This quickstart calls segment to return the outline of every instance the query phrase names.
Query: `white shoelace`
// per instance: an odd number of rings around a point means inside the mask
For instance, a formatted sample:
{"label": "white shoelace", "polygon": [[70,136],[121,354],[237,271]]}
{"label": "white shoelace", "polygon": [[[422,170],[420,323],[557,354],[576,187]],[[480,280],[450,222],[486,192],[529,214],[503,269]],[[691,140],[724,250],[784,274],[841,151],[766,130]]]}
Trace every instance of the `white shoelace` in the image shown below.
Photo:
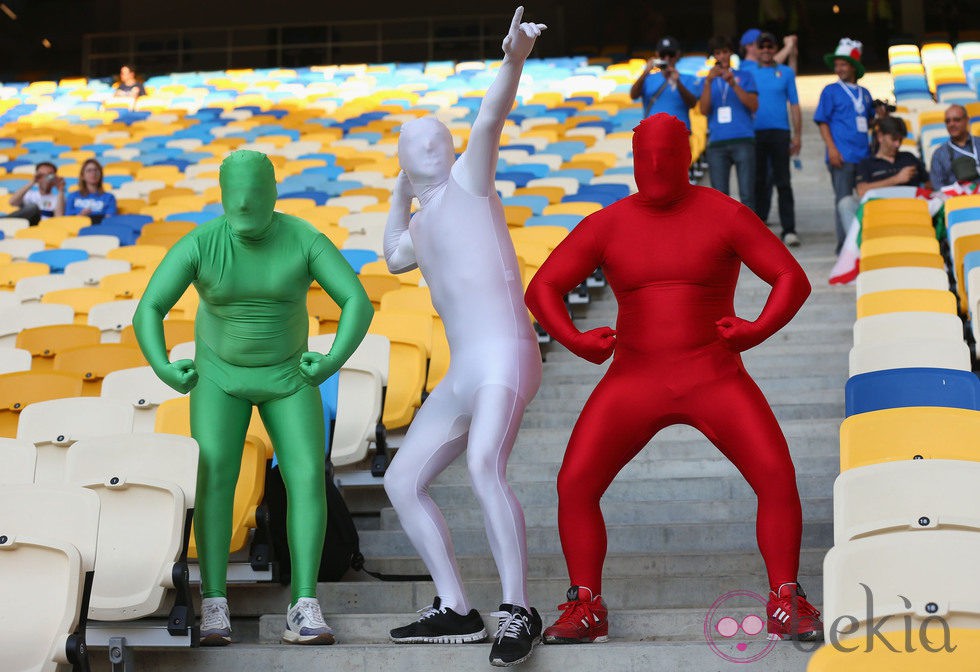
{"label": "white shoelace", "polygon": [[504,637],[517,638],[520,634],[522,628],[529,631],[526,621],[522,614],[502,611],[492,612],[490,615],[499,619],[498,624],[498,630],[495,636],[496,642],[501,642]]}
{"label": "white shoelace", "polygon": [[226,628],[230,628],[230,623],[226,609],[226,606],[219,603],[205,603],[202,607],[202,622],[200,628],[203,630],[218,630]]}
{"label": "white shoelace", "polygon": [[323,618],[320,606],[317,600],[308,600],[302,599],[293,607],[298,610],[303,616],[307,624],[306,627],[315,628],[328,628]]}
{"label": "white shoelace", "polygon": [[437,609],[432,605],[428,605],[416,611],[421,616],[416,620],[420,621],[425,620],[437,614],[443,613],[442,614],[446,613],[446,609],[443,607]]}

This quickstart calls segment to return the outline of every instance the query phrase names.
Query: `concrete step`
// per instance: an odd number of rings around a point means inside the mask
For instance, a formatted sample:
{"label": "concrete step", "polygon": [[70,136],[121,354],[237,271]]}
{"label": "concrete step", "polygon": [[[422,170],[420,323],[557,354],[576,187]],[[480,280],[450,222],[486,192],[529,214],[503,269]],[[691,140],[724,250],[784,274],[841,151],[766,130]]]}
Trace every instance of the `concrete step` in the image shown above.
{"label": "concrete step", "polygon": [[[368,670],[390,670],[394,672],[437,670],[488,670],[489,643],[462,645],[338,644],[326,647],[307,647],[276,644],[240,644],[225,648],[204,648],[181,650],[143,650],[136,652],[135,662],[141,672],[207,671],[212,672],[263,672],[287,670],[329,670],[333,672],[364,672]],[[769,642],[755,640],[746,651],[738,651],[736,641],[725,640],[718,649],[729,658],[723,658],[704,642],[641,642],[613,641],[605,644],[572,646],[539,645],[530,659],[519,667],[524,672],[553,672],[557,670],[601,670],[605,672],[634,672],[640,670],[728,670],[742,656],[765,655],[760,661],[738,666],[747,672],[803,672],[814,647],[783,642],[775,643],[769,652],[763,654]],[[110,672],[108,660],[103,651],[94,650],[93,672]]]}
{"label": "concrete step", "polygon": [[[670,553],[718,552],[732,550],[749,550],[757,548],[755,520],[739,521],[621,525],[607,525],[608,547],[618,552],[631,553],[647,552]],[[394,555],[406,555],[415,552],[415,548],[402,530],[367,530],[360,534],[360,548],[365,557],[380,557]],[[456,529],[452,531],[453,544],[459,553],[471,555],[491,552],[485,530],[481,528]],[[803,531],[803,545],[809,547],[830,547],[833,543],[833,524],[831,518],[805,520]],[[558,531],[555,527],[527,529],[527,547],[537,553],[553,554],[562,552]]]}
{"label": "concrete step", "polygon": [[[694,554],[672,553],[652,553],[630,554],[612,552],[607,555],[603,567],[604,577],[685,577],[762,575],[764,571],[763,559],[757,550]],[[368,560],[368,569],[388,574],[423,574],[428,571],[419,557],[413,555],[400,557],[373,557]],[[564,556],[560,554],[542,555],[535,551],[528,559],[528,575],[530,579],[565,577],[567,572]],[[461,555],[456,558],[461,573],[468,581],[476,578],[493,579],[498,577],[497,565],[489,555]],[[800,553],[800,574],[817,576],[822,570],[826,549],[804,549]],[[372,577],[362,572],[350,571],[344,581],[376,581]]]}
{"label": "concrete step", "polygon": [[[740,499],[739,500],[711,501],[626,502],[606,507],[603,513],[606,524],[638,525],[643,524],[654,525],[670,523],[699,522],[755,521],[758,502],[754,499]],[[451,530],[466,528],[484,528],[483,512],[479,509],[455,507],[442,511]],[[550,506],[533,506],[523,508],[527,528],[554,527],[557,523],[557,509]],[[833,518],[833,506],[831,497],[803,501],[804,520],[828,520]],[[394,508],[387,508],[381,511],[380,530],[402,530],[401,526]]]}
{"label": "concrete step", "polygon": [[[750,590],[758,593],[767,591],[767,580],[760,563],[759,571],[749,574],[731,574],[724,576],[607,576],[603,578],[602,594],[610,609],[707,609],[721,596],[736,590]],[[346,581],[318,585],[317,595],[325,614],[359,614],[398,613],[409,615],[431,603],[436,593],[432,582],[415,582]],[[289,588],[274,584],[228,585],[228,600],[232,618],[255,618],[268,614],[284,614],[290,600]],[[563,602],[568,585],[567,575],[563,574],[555,578],[528,579],[528,595],[532,604],[549,613],[558,603]],[[498,578],[470,579],[464,576],[467,595],[472,605],[482,611],[491,611],[501,602],[501,588]],[[815,605],[822,602],[822,583],[818,574],[801,574],[799,580]]]}
{"label": "concrete step", "polygon": [[[843,396],[837,401],[822,403],[775,403],[770,406],[778,422],[795,419],[821,419],[836,418],[842,420],[844,416],[845,408]],[[528,407],[521,424],[521,428],[556,428],[573,426],[580,416],[581,408],[569,409],[567,403],[564,411],[539,411],[533,406]]]}
{"label": "concrete step", "polygon": [[[771,404],[776,403],[808,404],[833,403],[844,399],[843,387],[836,385],[817,388],[810,380],[804,378],[793,379],[795,384],[784,383],[776,386],[775,381],[785,379],[765,378],[758,382],[760,388]],[[573,382],[566,382],[562,384],[551,384],[540,390],[528,408],[538,410],[560,410],[567,408],[568,400],[575,400],[584,403],[595,389],[595,384],[588,382],[577,383]],[[835,383],[837,379],[822,375],[821,379]]]}

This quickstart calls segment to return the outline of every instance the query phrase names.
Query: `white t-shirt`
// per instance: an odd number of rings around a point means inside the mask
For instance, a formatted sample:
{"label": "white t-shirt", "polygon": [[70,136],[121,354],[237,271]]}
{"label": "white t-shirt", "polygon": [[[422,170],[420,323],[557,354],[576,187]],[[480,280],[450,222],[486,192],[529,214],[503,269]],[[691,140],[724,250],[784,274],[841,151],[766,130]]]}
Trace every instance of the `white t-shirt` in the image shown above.
{"label": "white t-shirt", "polygon": [[23,198],[23,203],[37,205],[41,212],[43,218],[52,217],[54,214],[58,198],[57,190],[53,190],[44,196],[36,187],[28,191]]}

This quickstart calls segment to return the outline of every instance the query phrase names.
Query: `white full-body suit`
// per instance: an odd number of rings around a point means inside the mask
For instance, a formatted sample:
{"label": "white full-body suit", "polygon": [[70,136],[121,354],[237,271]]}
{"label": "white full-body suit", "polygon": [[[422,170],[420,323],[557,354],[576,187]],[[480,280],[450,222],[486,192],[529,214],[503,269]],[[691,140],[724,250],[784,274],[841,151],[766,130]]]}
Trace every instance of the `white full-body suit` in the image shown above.
{"label": "white full-body suit", "polygon": [[[387,472],[384,486],[405,530],[432,575],[442,605],[464,615],[470,609],[455,558],[453,544],[445,519],[428,492],[429,483],[464,451],[473,487],[482,507],[490,545],[500,575],[504,602],[528,608],[526,587],[527,559],[524,514],[506,479],[506,467],[524,411],[542,380],[540,350],[524,304],[521,274],[494,181],[500,134],[516,94],[523,63],[544,25],[520,23],[520,10],[503,45],[505,58],[479,110],[465,152],[456,161],[452,136],[442,122],[428,117],[403,124],[397,149],[402,170],[393,192],[385,236],[385,258],[393,274],[419,267],[445,327],[451,355],[448,373],[423,404]],[[409,222],[412,192],[422,207]]]}

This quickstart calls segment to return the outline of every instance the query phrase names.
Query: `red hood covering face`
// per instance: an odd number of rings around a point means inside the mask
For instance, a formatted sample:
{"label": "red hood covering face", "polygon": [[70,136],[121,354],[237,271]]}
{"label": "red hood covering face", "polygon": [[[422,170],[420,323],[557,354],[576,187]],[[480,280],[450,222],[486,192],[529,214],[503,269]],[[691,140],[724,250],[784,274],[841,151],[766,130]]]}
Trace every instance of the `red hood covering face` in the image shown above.
{"label": "red hood covering face", "polygon": [[691,161],[689,138],[690,133],[684,123],[673,116],[665,113],[658,113],[644,120],[634,128],[633,147],[634,174],[640,195],[655,206],[668,206],[683,198],[692,189],[688,180],[688,171]]}

